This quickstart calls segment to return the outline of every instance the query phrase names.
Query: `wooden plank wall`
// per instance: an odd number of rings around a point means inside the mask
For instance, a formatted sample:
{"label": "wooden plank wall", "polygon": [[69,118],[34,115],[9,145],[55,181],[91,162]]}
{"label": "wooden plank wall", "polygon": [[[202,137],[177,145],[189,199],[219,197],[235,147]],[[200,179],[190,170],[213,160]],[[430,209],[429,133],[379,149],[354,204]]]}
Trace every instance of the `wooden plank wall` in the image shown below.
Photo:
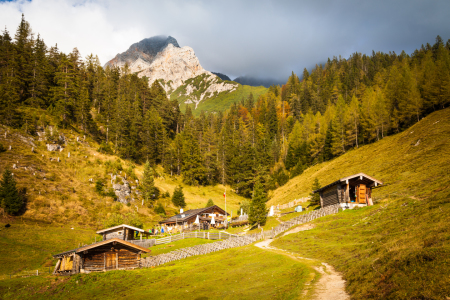
{"label": "wooden plank wall", "polygon": [[114,269],[130,269],[139,267],[140,252],[136,249],[128,249],[121,245],[117,244],[113,246],[109,244],[110,245],[105,245],[92,249],[88,250],[87,254],[83,254],[83,265],[85,271],[98,271]]}

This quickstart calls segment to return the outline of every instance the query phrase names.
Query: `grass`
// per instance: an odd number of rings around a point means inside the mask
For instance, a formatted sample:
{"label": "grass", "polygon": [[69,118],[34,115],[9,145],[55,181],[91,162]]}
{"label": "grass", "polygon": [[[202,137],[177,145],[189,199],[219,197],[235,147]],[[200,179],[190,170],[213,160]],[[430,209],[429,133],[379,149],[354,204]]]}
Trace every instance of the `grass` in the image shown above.
{"label": "grass", "polygon": [[[270,199],[267,206],[287,203],[297,198],[306,196],[311,192],[313,180],[317,177],[322,186],[328,184],[346,176],[362,172],[374,177],[384,182],[385,186],[374,190],[373,194],[376,199],[383,199],[391,195],[413,195],[419,198],[428,197],[446,185],[449,179],[450,168],[446,167],[450,165],[450,149],[449,145],[450,127],[450,107],[428,115],[410,128],[401,133],[386,137],[378,142],[349,151],[345,154],[328,162],[321,163],[306,169],[304,173],[292,179],[285,185],[270,193]],[[415,146],[419,140],[419,145]]]}
{"label": "grass", "polygon": [[245,247],[231,249],[166,264],[155,268],[130,271],[113,271],[104,273],[88,274],[81,274],[67,278],[41,277],[33,277],[21,279],[10,279],[0,281],[0,299],[85,299],[89,298],[116,299],[141,299],[145,298],[160,299],[293,299],[299,298],[312,271],[307,265],[289,258],[282,255],[262,250],[250,245]]}
{"label": "grass", "polygon": [[[237,89],[232,92],[224,92],[202,101],[198,105],[196,110],[194,104],[190,104],[193,111],[193,116],[200,116],[201,111],[210,112],[215,112],[224,111],[228,109],[236,102],[240,102],[242,98],[247,98],[252,92],[254,99],[258,99],[259,96],[266,93],[268,89],[262,86],[258,87],[247,86],[232,82],[234,84],[238,85]],[[180,104],[180,109],[184,112],[186,108],[185,102],[188,98],[187,96],[183,96],[177,97],[175,92],[171,95],[171,99],[177,99]]]}
{"label": "grass", "polygon": [[[5,223],[0,223],[1,228],[0,233],[0,278],[5,278],[4,275],[21,273],[21,271],[38,270],[48,273],[49,266],[53,272],[53,267],[56,262],[51,255],[76,248],[81,244],[89,244],[95,241],[95,232],[77,227],[72,230],[70,226],[61,226],[45,224],[46,223],[27,220],[21,222],[14,222],[10,228],[4,228]],[[97,236],[97,240],[102,237]]]}
{"label": "grass", "polygon": [[199,238],[190,238],[188,239],[184,239],[170,243],[167,244],[157,245],[150,248],[151,251],[149,255],[153,256],[177,250],[182,248],[191,247],[204,244],[215,242],[221,240],[211,240]]}
{"label": "grass", "polygon": [[314,229],[284,236],[272,244],[277,247],[298,253],[302,256],[318,259],[332,264],[338,271],[342,272],[347,283],[347,290],[354,299],[447,299],[450,293],[450,195],[447,185],[447,189],[432,197],[422,200],[406,197],[393,198],[382,201],[374,206],[345,211],[338,214],[318,219],[313,223],[317,226]]}

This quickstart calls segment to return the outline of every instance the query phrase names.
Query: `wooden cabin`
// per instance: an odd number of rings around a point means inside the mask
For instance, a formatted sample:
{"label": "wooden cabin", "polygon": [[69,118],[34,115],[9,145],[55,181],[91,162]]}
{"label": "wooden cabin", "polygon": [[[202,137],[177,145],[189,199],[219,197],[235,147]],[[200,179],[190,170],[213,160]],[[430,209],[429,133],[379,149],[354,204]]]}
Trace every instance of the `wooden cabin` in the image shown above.
{"label": "wooden cabin", "polygon": [[150,235],[150,233],[142,229],[127,225],[123,224],[121,225],[120,225],[105,229],[96,232],[96,233],[102,236],[103,240],[113,239],[114,238],[121,239],[126,241],[130,241],[135,240],[135,236],[134,234],[136,231],[139,235],[140,240],[142,240],[142,236],[145,235]]}
{"label": "wooden cabin", "polygon": [[139,246],[119,238],[112,238],[103,241],[54,255],[52,257],[59,259],[52,274],[59,275],[68,275],[80,273],[88,273],[98,271],[121,270],[140,268],[140,263],[141,253],[147,253],[151,250]]}
{"label": "wooden cabin", "polygon": [[220,224],[224,223],[226,218],[229,214],[224,211],[223,209],[216,205],[214,205],[209,207],[197,209],[187,210],[169,218],[159,222],[161,225],[170,226],[178,226],[187,227],[195,222],[198,215],[199,217],[199,222],[201,223],[206,222],[210,224],[213,216],[216,224]]}
{"label": "wooden cabin", "polygon": [[343,208],[351,208],[359,206],[364,206],[373,204],[372,197],[372,188],[382,185],[382,182],[374,178],[363,173],[359,173],[338,180],[323,187],[317,190],[313,191],[313,193],[320,193],[320,201],[321,207],[324,207],[340,203]]}

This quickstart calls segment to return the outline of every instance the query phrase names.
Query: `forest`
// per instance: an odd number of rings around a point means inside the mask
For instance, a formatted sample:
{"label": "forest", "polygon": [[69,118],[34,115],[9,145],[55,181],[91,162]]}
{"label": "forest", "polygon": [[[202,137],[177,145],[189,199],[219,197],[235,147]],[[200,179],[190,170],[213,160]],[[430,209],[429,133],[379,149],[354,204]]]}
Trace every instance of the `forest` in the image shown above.
{"label": "forest", "polygon": [[348,58],[335,57],[298,76],[293,71],[285,85],[270,87],[268,92],[255,99],[252,95],[235,103],[227,111],[203,112],[195,118],[189,105],[182,113],[176,100],[170,101],[157,80],[149,87],[148,78],[132,74],[126,66],[120,69],[101,66],[98,58],[92,54],[83,59],[76,47],[70,54],[62,53],[56,45],[48,48],[40,35],[33,34],[31,26],[23,16],[13,39],[6,29],[0,37],[0,123],[33,134],[40,128],[46,128],[49,124],[48,116],[56,117],[58,128],[69,128],[90,135],[101,144],[99,151],[116,154],[139,163],[149,162],[152,166],[161,165],[169,176],[182,176],[184,183],[191,185],[213,185],[219,183],[230,185],[235,192],[246,197],[251,197],[256,183],[261,182],[266,190],[274,189],[286,183],[289,179],[302,173],[304,169],[319,162],[330,160],[354,148],[369,144],[404,130],[428,114],[450,105],[450,40],[445,43],[438,35],[435,44],[423,45],[411,54],[374,52],[370,55],[355,53]]}

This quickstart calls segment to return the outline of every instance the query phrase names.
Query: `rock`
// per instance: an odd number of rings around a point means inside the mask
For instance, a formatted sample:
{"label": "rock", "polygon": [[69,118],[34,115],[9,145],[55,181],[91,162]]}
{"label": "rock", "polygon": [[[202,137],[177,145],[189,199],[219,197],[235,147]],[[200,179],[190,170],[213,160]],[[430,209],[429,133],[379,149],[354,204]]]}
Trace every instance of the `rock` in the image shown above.
{"label": "rock", "polygon": [[47,144],[46,147],[47,145],[47,150],[50,151],[60,151],[62,150],[59,150],[63,148],[59,145],[57,144]]}
{"label": "rock", "polygon": [[34,152],[34,147],[32,147],[31,152]]}
{"label": "rock", "polygon": [[10,150],[12,150],[12,146],[10,144],[9,149]]}
{"label": "rock", "polygon": [[127,199],[128,196],[130,196],[131,192],[130,186],[129,186],[128,182],[125,181],[124,184],[113,184],[113,188],[116,195],[118,197],[118,201],[125,204],[128,204],[129,201]]}
{"label": "rock", "polygon": [[68,154],[68,158],[70,158],[70,151]]}
{"label": "rock", "polygon": [[[149,85],[151,86],[155,80],[162,80],[161,85],[165,89],[169,96],[179,87],[186,84],[187,80],[200,76],[207,86],[206,90],[202,90],[199,97],[190,99],[197,107],[198,103],[213,96],[215,92],[233,91],[237,89],[238,83],[223,82],[219,77],[208,71],[202,68],[198,59],[195,54],[193,49],[187,46],[181,48],[173,37],[158,36],[143,40],[138,43],[133,44],[126,52],[119,54],[105,65],[122,67],[127,63],[131,73],[137,73],[139,77],[145,76],[149,78]],[[186,95],[190,95],[197,92],[197,88],[191,83],[186,86]]]}
{"label": "rock", "polygon": [[14,169],[17,169],[17,165],[15,164],[14,163],[12,168]]}
{"label": "rock", "polygon": [[415,145],[413,146],[418,146],[420,143],[420,138]]}

